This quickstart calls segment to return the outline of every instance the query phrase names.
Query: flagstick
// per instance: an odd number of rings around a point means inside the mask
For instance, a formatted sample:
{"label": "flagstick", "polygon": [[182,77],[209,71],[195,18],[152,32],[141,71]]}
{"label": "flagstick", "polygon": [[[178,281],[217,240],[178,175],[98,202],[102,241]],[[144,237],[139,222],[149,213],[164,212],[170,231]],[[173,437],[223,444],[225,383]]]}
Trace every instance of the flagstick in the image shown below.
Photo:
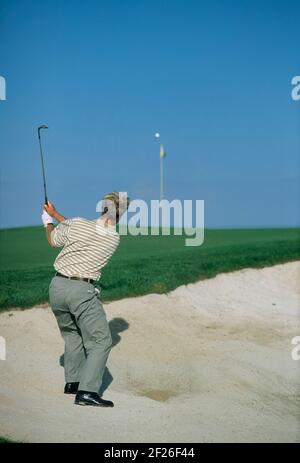
{"label": "flagstick", "polygon": [[164,160],[163,151],[163,145],[161,145],[160,148],[160,201],[164,200],[163,199],[164,194],[163,187],[163,158]]}

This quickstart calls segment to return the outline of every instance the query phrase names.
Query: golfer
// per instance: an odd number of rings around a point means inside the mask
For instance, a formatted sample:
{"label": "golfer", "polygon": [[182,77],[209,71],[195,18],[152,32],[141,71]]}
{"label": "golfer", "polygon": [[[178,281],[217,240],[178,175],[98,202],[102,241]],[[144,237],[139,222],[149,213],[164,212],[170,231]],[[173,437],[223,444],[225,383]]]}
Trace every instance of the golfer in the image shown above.
{"label": "golfer", "polygon": [[[102,399],[99,395],[102,379],[108,356],[112,346],[112,338],[104,310],[99,298],[99,290],[93,285],[100,277],[101,271],[117,248],[120,239],[116,226],[121,216],[128,207],[129,201],[126,194],[113,192],[106,195],[101,202],[104,206],[102,215],[96,220],[89,220],[82,218],[67,219],[57,211],[51,202],[45,203],[42,218],[45,227],[48,241],[51,246],[63,248],[55,260],[54,266],[56,273],[50,284],[49,291],[50,303],[62,336],[65,342],[64,363],[65,379],[66,383],[63,391],[67,394],[76,394],[75,404],[108,407],[114,407],[113,402]],[[53,226],[53,218],[60,224]]]}

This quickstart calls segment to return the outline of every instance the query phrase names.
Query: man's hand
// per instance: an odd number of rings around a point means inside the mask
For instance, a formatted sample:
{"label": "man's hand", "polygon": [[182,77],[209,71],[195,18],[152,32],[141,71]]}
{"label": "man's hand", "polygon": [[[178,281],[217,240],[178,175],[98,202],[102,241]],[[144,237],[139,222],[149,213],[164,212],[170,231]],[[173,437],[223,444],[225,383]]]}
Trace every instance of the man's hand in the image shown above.
{"label": "man's hand", "polygon": [[65,217],[58,212],[57,211],[54,205],[54,204],[49,201],[48,202],[47,204],[44,204],[44,211],[50,216],[59,222],[61,222],[65,220]]}
{"label": "man's hand", "polygon": [[54,205],[49,201],[48,200],[47,204],[44,204],[44,210],[42,216],[42,218],[46,232],[47,239],[51,247],[53,244],[51,240],[51,234],[54,228],[53,224],[53,220],[54,218],[57,222],[61,222],[67,219],[63,216],[57,212]]}
{"label": "man's hand", "polygon": [[44,204],[44,209],[48,215],[49,214],[51,217],[55,218],[55,216],[57,213],[56,209],[55,208],[54,204],[49,201],[48,202],[47,204]]}
{"label": "man's hand", "polygon": [[42,215],[41,217],[45,228],[48,224],[52,224],[53,226],[53,218],[44,210]]}

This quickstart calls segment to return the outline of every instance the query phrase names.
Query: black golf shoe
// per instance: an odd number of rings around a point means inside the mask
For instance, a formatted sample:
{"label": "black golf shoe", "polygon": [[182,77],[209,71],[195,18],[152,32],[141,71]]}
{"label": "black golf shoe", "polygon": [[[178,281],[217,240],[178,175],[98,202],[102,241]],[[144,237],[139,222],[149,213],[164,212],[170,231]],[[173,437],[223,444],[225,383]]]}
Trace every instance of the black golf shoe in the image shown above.
{"label": "black golf shoe", "polygon": [[75,398],[75,404],[80,405],[94,406],[105,407],[113,407],[114,405],[113,401],[104,400],[96,393],[95,392],[83,391],[78,391]]}
{"label": "black golf shoe", "polygon": [[78,390],[79,382],[70,382],[65,384],[64,393],[67,394],[76,394]]}

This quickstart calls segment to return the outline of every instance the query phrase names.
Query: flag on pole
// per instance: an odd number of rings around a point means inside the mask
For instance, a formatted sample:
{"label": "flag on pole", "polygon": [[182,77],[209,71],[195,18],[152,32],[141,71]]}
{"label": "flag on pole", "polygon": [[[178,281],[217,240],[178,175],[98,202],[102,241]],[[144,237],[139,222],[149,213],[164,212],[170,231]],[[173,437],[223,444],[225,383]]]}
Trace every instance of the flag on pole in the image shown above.
{"label": "flag on pole", "polygon": [[162,158],[166,157],[166,151],[165,153],[164,148],[162,144],[160,146],[160,158]]}

